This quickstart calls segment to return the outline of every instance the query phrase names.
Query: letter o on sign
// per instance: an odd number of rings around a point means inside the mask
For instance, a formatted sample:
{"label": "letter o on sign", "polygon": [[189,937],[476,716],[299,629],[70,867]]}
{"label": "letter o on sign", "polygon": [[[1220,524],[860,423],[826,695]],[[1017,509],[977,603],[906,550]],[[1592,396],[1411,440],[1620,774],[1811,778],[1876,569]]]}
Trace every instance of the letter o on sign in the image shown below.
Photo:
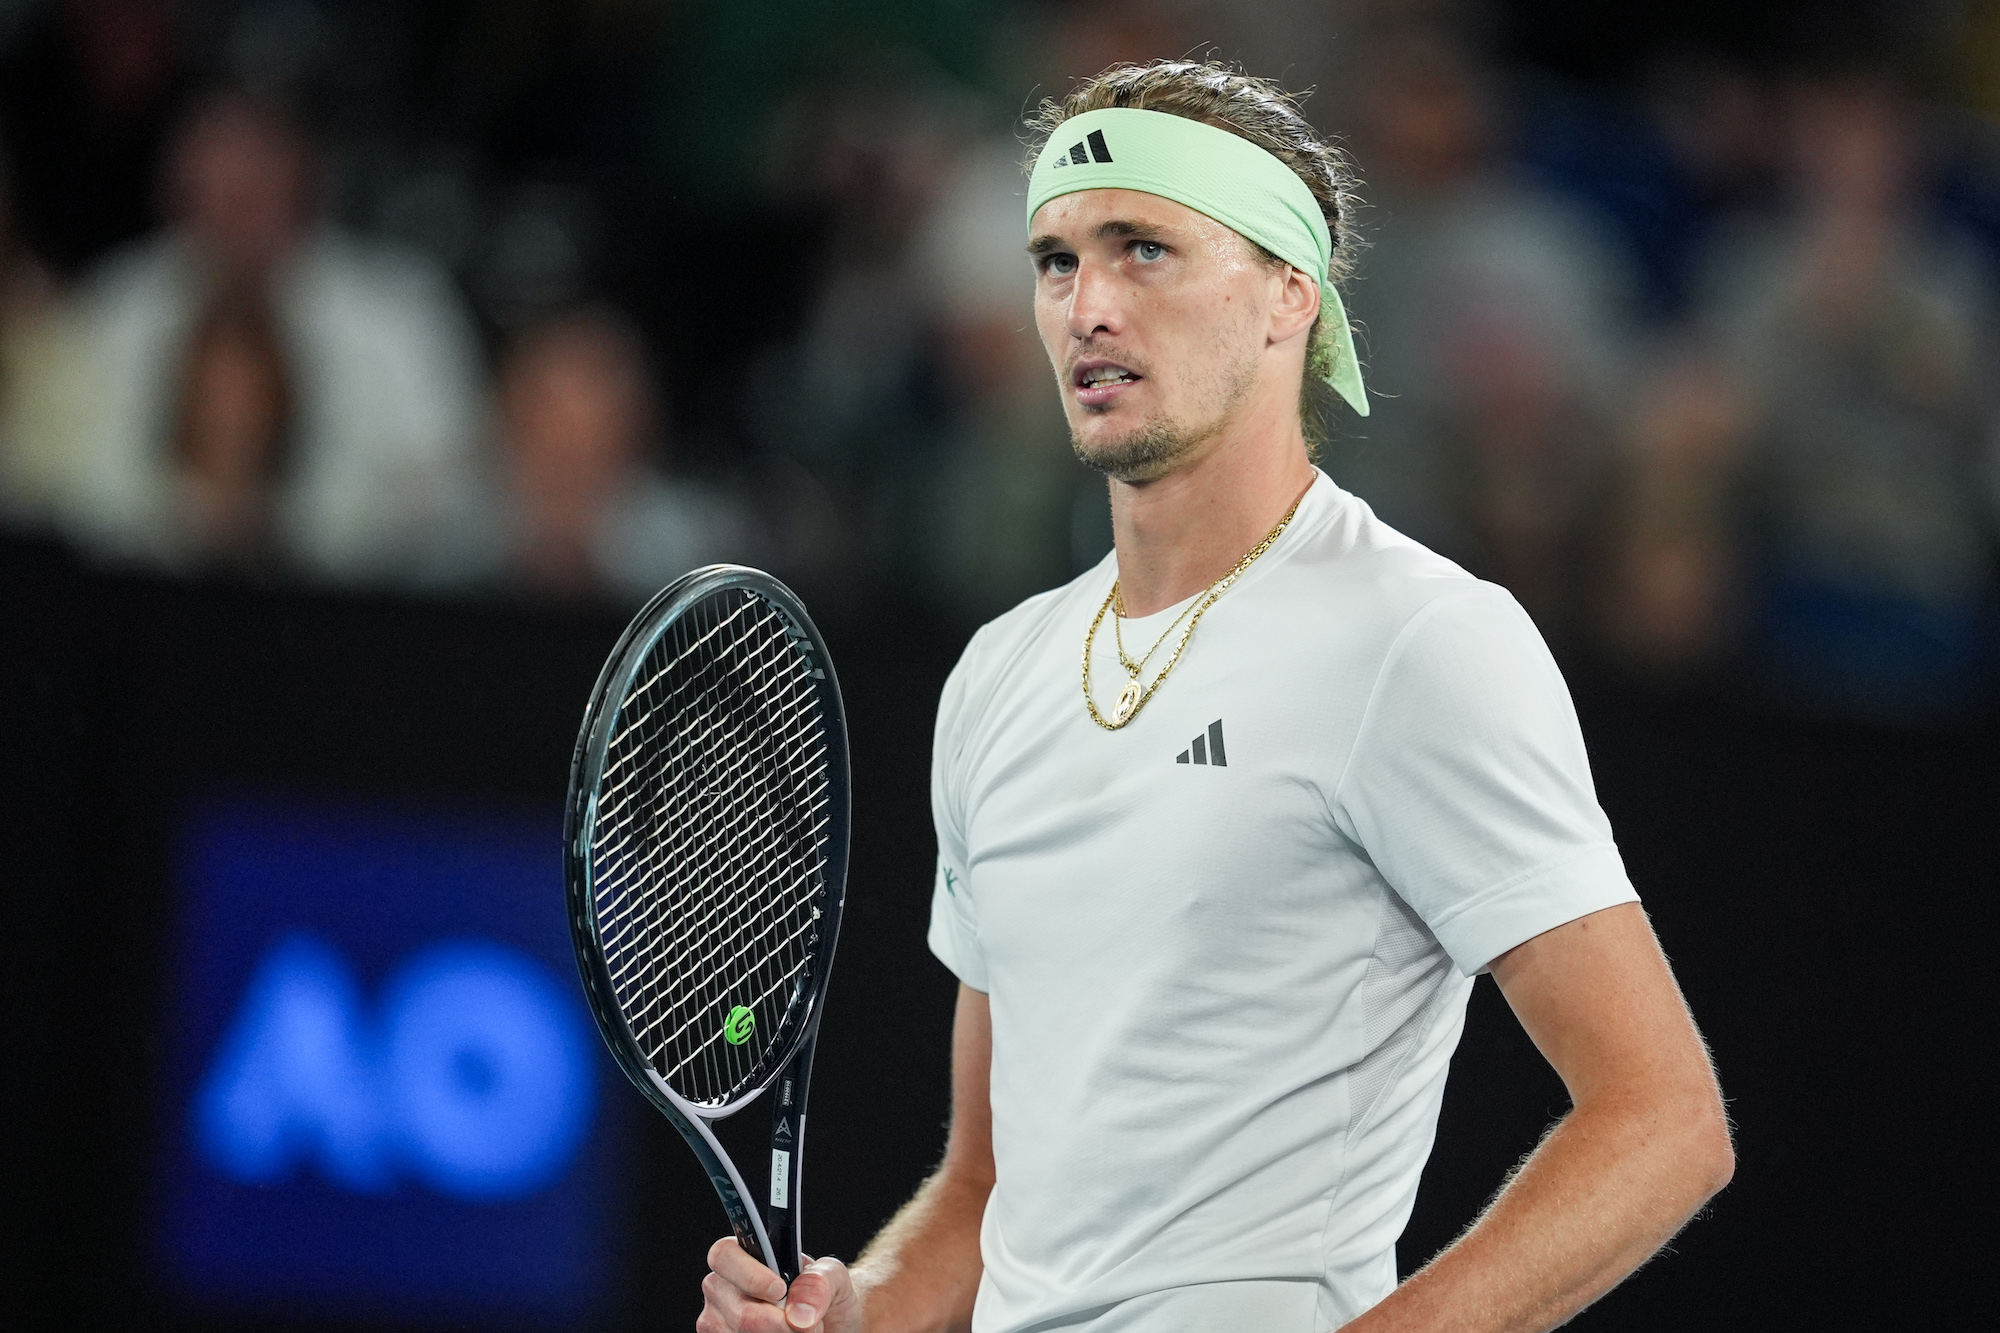
{"label": "letter o on sign", "polygon": [[409,959],[386,986],[383,1009],[385,1087],[409,1167],[432,1187],[463,1197],[495,1199],[521,1196],[550,1181],[567,1166],[590,1119],[594,1091],[586,1039],[569,1003],[542,966],[511,949],[479,941],[455,941],[432,946]]}

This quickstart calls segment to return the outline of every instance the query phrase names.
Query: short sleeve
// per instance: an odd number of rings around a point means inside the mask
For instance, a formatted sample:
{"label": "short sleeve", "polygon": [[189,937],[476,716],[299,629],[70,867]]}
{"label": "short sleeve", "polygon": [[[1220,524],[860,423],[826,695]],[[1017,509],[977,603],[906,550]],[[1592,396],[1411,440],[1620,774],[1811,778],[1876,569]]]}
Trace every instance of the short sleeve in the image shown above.
{"label": "short sleeve", "polygon": [[933,953],[966,985],[983,992],[989,989],[968,873],[968,855],[960,778],[964,736],[971,720],[965,716],[966,679],[979,642],[977,635],[947,680],[939,705],[933,748],[931,794],[938,855],[927,942]]}
{"label": "short sleeve", "polygon": [[1336,822],[1362,846],[1390,886],[1416,910],[1465,975],[1481,972],[1492,959],[1537,934],[1606,907],[1637,900],[1595,793],[1578,722],[1566,685],[1536,628],[1512,597],[1491,584],[1478,584],[1428,603],[1411,619],[1386,655],[1334,801]]}

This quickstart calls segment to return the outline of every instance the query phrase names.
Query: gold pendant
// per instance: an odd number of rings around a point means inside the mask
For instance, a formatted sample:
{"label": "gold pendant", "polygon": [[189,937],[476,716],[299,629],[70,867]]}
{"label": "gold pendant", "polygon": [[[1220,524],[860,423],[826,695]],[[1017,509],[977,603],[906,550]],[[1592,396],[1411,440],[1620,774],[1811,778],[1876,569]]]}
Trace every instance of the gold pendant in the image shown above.
{"label": "gold pendant", "polygon": [[1113,716],[1114,724],[1121,725],[1126,722],[1137,708],[1141,698],[1141,689],[1137,679],[1130,680],[1119,695],[1114,707]]}

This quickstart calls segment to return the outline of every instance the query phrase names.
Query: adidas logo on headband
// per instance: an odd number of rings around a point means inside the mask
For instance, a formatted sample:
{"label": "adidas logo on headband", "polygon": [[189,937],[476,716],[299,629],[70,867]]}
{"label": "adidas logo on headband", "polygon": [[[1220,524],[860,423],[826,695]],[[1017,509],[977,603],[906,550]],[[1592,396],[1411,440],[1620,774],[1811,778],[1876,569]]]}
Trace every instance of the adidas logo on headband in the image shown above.
{"label": "adidas logo on headband", "polygon": [[1113,161],[1101,131],[1091,131],[1084,141],[1072,145],[1067,154],[1054,162],[1052,167],[1059,168],[1070,165],[1082,165],[1094,160],[1099,163],[1109,163]]}

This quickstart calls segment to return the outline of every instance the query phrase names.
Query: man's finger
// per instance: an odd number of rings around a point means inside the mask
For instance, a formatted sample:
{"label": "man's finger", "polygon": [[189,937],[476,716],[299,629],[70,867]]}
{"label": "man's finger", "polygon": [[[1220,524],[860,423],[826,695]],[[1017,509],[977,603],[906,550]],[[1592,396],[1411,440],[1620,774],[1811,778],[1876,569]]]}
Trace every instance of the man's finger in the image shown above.
{"label": "man's finger", "polygon": [[704,1309],[696,1325],[696,1333],[796,1333],[780,1306],[746,1294],[719,1274],[711,1272],[703,1279]]}
{"label": "man's finger", "polygon": [[707,1307],[721,1315],[733,1325],[744,1305],[752,1301],[732,1283],[718,1274],[711,1272],[702,1279],[701,1286]]}
{"label": "man's finger", "polygon": [[772,1303],[785,1299],[785,1285],[775,1272],[749,1255],[732,1236],[717,1241],[708,1252],[708,1263],[712,1271],[728,1281],[746,1295]]}
{"label": "man's finger", "polygon": [[698,1333],[791,1333],[784,1312],[779,1306],[745,1294],[732,1283],[718,1274],[712,1272],[703,1279],[702,1288],[705,1299],[703,1322],[698,1322]]}
{"label": "man's finger", "polygon": [[711,1271],[701,1282],[704,1299],[703,1310],[696,1323],[696,1333],[736,1333],[740,1328],[740,1313],[748,1299],[728,1281]]}
{"label": "man's finger", "polygon": [[793,1331],[816,1328],[839,1294],[838,1289],[846,1275],[844,1265],[836,1259],[810,1261],[791,1287],[786,1300],[787,1323]]}
{"label": "man's finger", "polygon": [[795,1330],[811,1329],[817,1324],[830,1303],[832,1291],[830,1283],[825,1273],[807,1270],[794,1281],[786,1297],[785,1308],[787,1323]]}

